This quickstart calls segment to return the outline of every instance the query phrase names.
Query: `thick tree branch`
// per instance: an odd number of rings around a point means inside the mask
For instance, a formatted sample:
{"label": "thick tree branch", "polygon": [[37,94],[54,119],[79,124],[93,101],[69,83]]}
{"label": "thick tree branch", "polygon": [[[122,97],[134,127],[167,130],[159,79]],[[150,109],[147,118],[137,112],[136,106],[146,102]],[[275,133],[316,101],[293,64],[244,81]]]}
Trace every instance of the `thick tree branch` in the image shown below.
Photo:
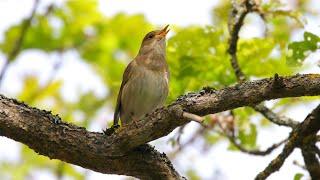
{"label": "thick tree branch", "polygon": [[[296,147],[300,146],[304,148],[307,148],[303,146],[303,141],[308,140],[311,136],[315,136],[315,134],[319,131],[320,127],[320,105],[310,113],[303,122],[296,127],[291,133],[287,143],[284,148],[282,152],[273,160],[271,162],[263,171],[259,173],[255,179],[258,180],[262,180],[266,179],[269,175],[276,171],[278,171],[283,164],[285,160],[293,151]],[[310,157],[310,154],[306,154],[303,156],[308,156],[307,161],[306,159],[304,160],[309,162],[315,157]],[[314,166],[318,168],[320,166]],[[316,170],[319,172],[319,169]]]}
{"label": "thick tree branch", "polygon": [[[189,121],[183,117],[183,112],[189,112],[201,116],[212,114],[244,106],[249,106],[260,103],[261,101],[285,97],[294,97],[301,93],[311,95],[318,95],[320,92],[320,75],[312,74],[314,75],[298,75],[290,77],[283,77],[283,82],[282,86],[274,87],[274,78],[265,79],[256,81],[243,83],[216,91],[209,91],[199,94],[192,93],[181,98],[176,102],[172,104],[167,108],[159,109],[146,118],[136,122],[139,128],[133,128],[132,124],[128,125],[128,127],[124,127],[114,134],[114,135],[118,142],[124,141],[125,147],[121,146],[117,152],[123,149],[129,149],[138,145],[148,142],[166,135],[178,126],[185,124]],[[306,86],[304,87],[300,86],[303,84]],[[127,139],[123,139],[122,136],[127,138]]]}
{"label": "thick tree branch", "polygon": [[[159,153],[153,151],[147,152],[133,149],[146,143],[166,135],[179,126],[190,122],[183,117],[183,111],[201,116],[215,113],[243,106],[251,106],[265,100],[288,97],[320,95],[320,75],[314,74],[308,74],[306,75],[298,75],[286,77],[282,77],[283,82],[281,86],[274,86],[274,78],[270,78],[244,83],[216,91],[208,89],[199,93],[194,93],[180,97],[177,101],[165,108],[161,108],[144,118],[136,122],[120,128],[115,133],[110,136],[95,132],[89,132],[82,128],[74,125],[61,122],[59,116],[54,116],[49,112],[28,107],[28,106],[15,100],[0,96],[0,135],[10,138],[27,145],[40,154],[53,158],[84,167],[85,168],[104,173],[123,174],[143,178],[152,176],[156,174],[163,177],[168,175],[176,177],[179,176],[170,165],[165,157],[159,158]],[[57,125],[53,122],[59,122]]]}
{"label": "thick tree branch", "polygon": [[[317,139],[316,135],[318,131],[317,130],[313,130],[315,131],[311,134],[303,138],[302,142],[299,147],[300,147],[301,151],[305,164],[305,166],[310,175],[311,178],[314,179],[320,179],[320,165],[317,155],[319,155],[319,150],[316,145],[317,141]],[[320,121],[320,116],[319,114],[318,117],[314,117],[316,120]],[[320,124],[318,121],[318,125],[315,126],[320,128]],[[320,110],[319,111],[318,109],[319,113],[320,114]]]}
{"label": "thick tree branch", "polygon": [[[305,142],[304,145],[301,146],[301,149],[305,164],[306,168],[308,171],[312,179],[320,179],[320,164],[317,158],[317,156],[315,150],[317,148],[314,143],[314,142],[310,143],[307,144]],[[319,119],[320,121],[320,118]]]}
{"label": "thick tree branch", "polygon": [[[245,18],[248,13],[253,12],[259,10],[258,6],[257,1],[251,0],[244,0],[240,5],[233,1],[233,7],[232,12],[229,19],[229,29],[231,38],[230,38],[228,51],[231,57],[230,61],[233,68],[235,72],[237,79],[241,82],[247,80],[239,65],[237,57],[237,46],[239,37],[239,33],[242,26]],[[316,149],[315,142],[307,144],[306,143],[301,146],[302,153],[308,170],[310,174],[313,179],[320,179],[320,166],[318,161],[316,157],[316,153],[310,150],[311,148]],[[296,146],[297,140],[290,140],[286,145],[282,153],[275,159],[271,162],[267,168],[256,177],[256,179],[263,179],[267,178],[270,174],[277,170],[281,167],[285,160],[292,152]],[[275,113],[262,104],[259,104],[252,107],[263,115],[272,122],[279,125],[288,126],[294,129],[299,123],[289,118],[279,116]],[[230,141],[237,147],[242,151],[248,153],[253,153],[250,151],[248,151],[236,143],[235,138],[229,137]],[[282,80],[276,73],[275,77],[274,86],[282,86]],[[314,134],[312,139],[316,139],[316,134]],[[253,151],[255,153],[257,152]]]}
{"label": "thick tree branch", "polygon": [[[31,108],[24,104],[1,96],[0,99],[0,135],[8,137],[27,145],[39,154],[47,156],[51,159],[54,158],[102,173],[127,175],[137,177],[141,179],[182,179],[174,169],[166,155],[158,152],[148,145],[142,145],[129,151],[121,156],[109,156],[108,153],[104,148],[106,144],[110,139],[101,133],[89,132],[84,128],[61,122],[58,116],[51,115],[51,113],[43,110],[39,110],[35,108]],[[54,122],[60,122],[56,125]]]}

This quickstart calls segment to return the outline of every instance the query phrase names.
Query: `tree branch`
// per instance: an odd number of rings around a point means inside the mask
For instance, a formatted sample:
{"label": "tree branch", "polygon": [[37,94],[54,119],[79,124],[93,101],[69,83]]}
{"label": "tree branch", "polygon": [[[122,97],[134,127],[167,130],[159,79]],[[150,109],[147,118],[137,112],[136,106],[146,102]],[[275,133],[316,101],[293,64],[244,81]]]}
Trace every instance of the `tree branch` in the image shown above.
{"label": "tree branch", "polygon": [[288,118],[284,116],[280,116],[275,113],[262,104],[259,104],[253,107],[254,109],[262,114],[268,119],[274,123],[281,126],[288,126],[292,128],[293,128],[298,125],[298,122],[292,119]]}
{"label": "tree branch", "polygon": [[285,139],[279,142],[272,145],[266,149],[265,150],[253,149],[247,149],[240,144],[236,141],[235,137],[232,137],[227,135],[227,137],[232,144],[239,150],[244,153],[250,154],[251,155],[264,156],[269,154],[274,150],[280,146],[288,140],[286,139]]}
{"label": "tree branch", "polygon": [[251,2],[251,0],[246,0],[239,4],[235,1],[232,1],[232,9],[229,17],[229,21],[228,24],[230,36],[228,53],[231,55],[231,63],[232,67],[234,70],[237,78],[240,82],[245,80],[246,79],[244,74],[241,69],[238,63],[237,54],[237,48],[239,36],[239,33],[242,26],[245,18],[247,14],[253,11],[254,11],[254,6],[256,6],[254,2]]}
{"label": "tree branch", "polygon": [[[278,171],[283,164],[286,158],[292,153],[295,148],[299,146],[304,147],[302,144],[304,140],[308,139],[311,136],[313,136],[319,131],[320,127],[320,105],[310,113],[303,122],[296,127],[291,133],[289,139],[282,152],[273,160],[271,162],[264,170],[257,175],[255,179],[258,180],[262,180],[266,179],[269,175],[276,171]],[[307,161],[312,161],[309,159],[307,159]]]}
{"label": "tree branch", "polygon": [[[233,1],[233,7],[232,12],[229,19],[229,29],[231,38],[230,38],[228,51],[231,57],[230,61],[233,68],[235,72],[237,79],[241,82],[246,80],[246,78],[240,67],[238,63],[237,54],[237,46],[239,37],[239,33],[242,26],[245,18],[248,13],[253,12],[259,10],[258,5],[255,0],[246,0],[239,4]],[[304,159],[308,170],[310,174],[313,179],[320,179],[320,166],[314,151],[310,151],[310,147],[316,147],[312,149],[317,149],[315,142],[312,144],[305,144],[301,148]],[[277,170],[281,167],[285,160],[292,152],[296,146],[296,142],[292,140],[295,143],[288,142],[284,148],[283,152],[275,159],[271,162],[267,168],[256,177],[256,179],[263,179],[267,178],[270,174]],[[288,126],[294,129],[298,124],[298,122],[286,117],[281,117],[272,111],[262,104],[259,104],[252,107],[263,115],[272,122],[279,125]],[[257,151],[249,151],[244,148],[237,143],[234,138],[230,137],[229,138],[230,141],[243,152],[256,154],[256,153],[264,155],[264,152]],[[276,74],[274,78],[274,86],[277,87],[282,86],[282,79]],[[270,152],[275,148],[271,147]],[[316,135],[314,133],[314,138]]]}
{"label": "tree branch", "polygon": [[113,134],[109,136],[96,132],[88,132],[84,128],[62,122],[58,116],[46,111],[33,108],[15,100],[0,96],[0,135],[10,138],[27,145],[38,153],[52,158],[57,159],[99,172],[105,173],[122,174],[142,178],[160,173],[163,177],[167,175],[178,176],[171,166],[169,166],[166,158],[160,159],[157,152],[151,151],[150,153],[138,151],[133,149],[146,143],[159,138],[168,134],[177,127],[190,122],[182,116],[184,111],[201,116],[215,113],[243,106],[253,105],[265,100],[288,97],[320,95],[320,75],[313,74],[283,77],[283,85],[275,88],[273,84],[274,79],[270,78],[244,83],[215,91],[207,89],[205,92],[188,94],[182,97],[177,101],[167,107],[159,109],[144,118],[140,120],[122,127]]}
{"label": "tree branch", "polygon": [[320,179],[320,164],[317,158],[316,152],[313,150],[317,149],[313,141],[313,143],[308,144],[304,144],[301,148],[302,153],[306,167],[312,179]]}
{"label": "tree branch", "polygon": [[[238,80],[240,82],[247,80],[239,65],[238,61],[237,52],[237,48],[239,37],[239,33],[244,21],[245,17],[251,12],[258,12],[263,19],[263,14],[261,14],[259,6],[256,1],[252,0],[246,0],[239,4],[235,1],[232,1],[232,10],[230,14],[229,21],[229,30],[230,36],[228,53],[229,53],[231,57],[230,61],[233,69]],[[264,105],[260,104],[252,107],[259,112],[272,122],[279,125],[288,126],[293,127],[299,123],[289,118],[284,117],[280,117],[275,113]],[[279,82],[278,76],[276,73],[275,78],[275,83]]]}
{"label": "tree branch", "polygon": [[[79,127],[74,125],[61,122],[58,116],[54,116],[50,112],[30,107],[13,99],[10,99],[0,96],[0,135],[8,137],[27,145],[41,155],[45,155],[51,159],[57,159],[99,172],[111,174],[119,174],[137,177],[141,179],[183,179],[174,169],[171,163],[165,154],[161,154],[148,145],[142,145],[131,150],[121,156],[108,156],[108,150],[104,147],[110,139],[101,133],[91,132],[86,131],[85,128]],[[54,122],[60,122],[56,125]]]}
{"label": "tree branch", "polygon": [[31,14],[23,23],[21,29],[21,31],[12,49],[8,54],[7,58],[0,73],[0,86],[6,71],[9,65],[9,62],[15,58],[18,54],[20,50],[25,36],[30,26],[32,20],[34,16],[39,3],[39,0],[35,0],[32,10]]}

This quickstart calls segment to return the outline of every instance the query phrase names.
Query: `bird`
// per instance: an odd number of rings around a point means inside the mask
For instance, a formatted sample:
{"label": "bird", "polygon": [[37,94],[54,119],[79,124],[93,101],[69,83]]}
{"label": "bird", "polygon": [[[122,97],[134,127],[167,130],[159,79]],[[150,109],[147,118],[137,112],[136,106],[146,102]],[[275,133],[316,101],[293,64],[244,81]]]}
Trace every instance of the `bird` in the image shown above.
{"label": "bird", "polygon": [[127,66],[122,77],[122,81],[118,95],[113,120],[113,127],[119,128],[119,117],[123,126],[131,122],[135,122],[142,118],[147,114],[164,105],[164,103],[168,95],[169,89],[169,70],[166,58],[166,36],[170,30],[168,29],[169,25],[168,25],[161,29],[152,31],[146,34],[142,41],[140,48],[137,55]]}

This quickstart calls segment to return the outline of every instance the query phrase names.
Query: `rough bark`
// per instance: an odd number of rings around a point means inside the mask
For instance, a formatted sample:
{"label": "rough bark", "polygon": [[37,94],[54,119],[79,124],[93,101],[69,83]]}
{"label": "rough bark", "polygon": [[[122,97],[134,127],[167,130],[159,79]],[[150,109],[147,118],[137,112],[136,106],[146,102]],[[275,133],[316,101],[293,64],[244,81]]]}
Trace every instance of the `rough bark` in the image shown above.
{"label": "rough bark", "polygon": [[[199,115],[205,115],[219,112],[244,106],[250,106],[261,102],[261,101],[279,98],[320,95],[320,75],[314,74],[309,74],[305,75],[298,75],[286,77],[270,78],[250,82],[246,82],[219,90],[215,90],[208,88],[197,93],[193,93],[180,97],[177,101],[165,108],[159,109],[136,123],[129,124],[119,129],[113,134],[109,136],[96,132],[90,132],[83,128],[67,123],[61,122],[59,117],[53,115],[49,112],[30,107],[13,99],[9,99],[0,95],[0,135],[10,138],[27,145],[38,153],[55,159],[59,159],[66,162],[81,166],[85,168],[104,173],[120,174],[138,177],[142,179],[156,178],[161,179],[178,179],[182,178],[173,168],[166,156],[146,146],[141,147],[141,145],[166,135],[179,126],[190,122],[182,117],[182,112],[185,111]],[[53,122],[59,122],[57,125]]]}
{"label": "rough bark", "polygon": [[[320,164],[317,158],[317,156],[314,150],[317,148],[315,144],[315,142],[311,143],[313,144],[303,144],[305,145],[301,146],[301,149],[305,164],[306,168],[307,169],[309,173],[311,178],[317,180],[315,179],[320,179]],[[320,119],[319,120],[320,122]]]}
{"label": "rough bark", "polygon": [[175,171],[170,161],[165,154],[160,153],[148,145],[142,145],[131,150],[122,156],[117,157],[106,155],[108,148],[103,145],[110,139],[101,133],[87,131],[83,128],[74,125],[61,122],[59,117],[50,113],[50,112],[29,107],[27,105],[13,99],[9,99],[0,95],[0,135],[5,136],[27,145],[37,153],[48,157],[51,159],[57,159],[102,173],[125,175],[137,177],[141,179],[181,179],[180,175]]}
{"label": "rough bark", "polygon": [[[232,9],[230,15],[228,24],[230,36],[228,53],[229,53],[231,57],[230,59],[232,67],[239,82],[244,81],[247,79],[245,75],[242,71],[240,66],[239,66],[237,54],[237,48],[239,37],[239,33],[242,26],[245,18],[249,13],[254,12],[258,13],[263,20],[266,21],[264,13],[260,7],[260,2],[253,0],[244,0],[240,2],[232,1]],[[313,142],[304,143],[299,145],[302,152],[307,169],[312,179],[320,179],[320,165],[316,155],[317,151],[319,154],[320,150],[315,145],[316,134],[320,127],[318,127],[317,131],[310,137],[305,137],[300,134],[298,139],[293,139],[297,137],[291,135],[290,140],[285,146],[282,152],[269,164],[265,170],[258,174],[257,179],[265,179],[272,173],[276,171],[281,167],[285,160],[292,152],[296,146],[299,141],[305,142],[305,139],[313,139]],[[252,106],[255,110],[259,112],[263,115],[269,120],[274,123],[282,126],[286,126],[290,127],[294,129],[293,134],[300,128],[304,126],[304,125],[310,128],[316,128],[314,127],[305,125],[304,123],[298,124],[300,123],[290,118],[280,116],[262,104]],[[239,145],[238,144],[238,148],[243,152],[257,154],[265,154],[265,152],[270,152],[275,148],[270,149],[271,151],[248,151]],[[313,114],[320,108],[316,108],[310,116],[314,118]],[[275,78],[275,82],[280,82],[276,80],[279,77],[276,73]],[[311,121],[307,118],[304,122]],[[231,136],[230,140],[235,142]],[[319,112],[318,117],[319,119]]]}
{"label": "rough bark", "polygon": [[[287,158],[293,151],[297,147],[301,147],[304,158],[305,163],[308,170],[312,178],[316,177],[320,177],[319,175],[320,169],[319,163],[316,159],[315,154],[310,151],[308,147],[312,138],[314,143],[316,138],[316,134],[320,129],[320,104],[305,118],[305,120],[296,127],[291,133],[287,143],[284,147],[282,152],[274,159],[270,163],[264,170],[257,175],[256,180],[263,180],[269,177],[273,173],[279,170]],[[314,178],[317,179],[319,178]]]}

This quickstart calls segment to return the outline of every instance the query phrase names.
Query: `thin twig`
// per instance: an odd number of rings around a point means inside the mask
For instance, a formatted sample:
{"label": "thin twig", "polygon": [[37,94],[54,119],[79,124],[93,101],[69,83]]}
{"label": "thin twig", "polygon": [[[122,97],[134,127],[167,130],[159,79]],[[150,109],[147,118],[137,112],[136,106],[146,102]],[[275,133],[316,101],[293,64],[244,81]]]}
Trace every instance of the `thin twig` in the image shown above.
{"label": "thin twig", "polygon": [[[237,52],[237,48],[239,37],[239,33],[244,21],[245,17],[251,12],[257,12],[261,15],[262,14],[258,4],[255,4],[258,2],[251,0],[245,0],[245,1],[240,4],[239,5],[236,1],[232,1],[232,6],[233,6],[229,19],[229,28],[230,36],[228,53],[230,54],[231,58],[230,60],[231,62],[232,67],[239,82],[243,82],[243,81],[247,80],[239,65],[238,61]],[[298,124],[297,122],[289,118],[284,117],[280,117],[275,113],[271,110],[262,104],[258,104],[260,105],[253,106],[254,109],[262,114],[268,119],[272,122],[276,124],[286,126],[293,127]]]}
{"label": "thin twig", "polygon": [[11,61],[17,56],[20,50],[24,39],[27,32],[29,28],[33,18],[35,14],[40,1],[39,0],[35,0],[34,5],[32,9],[31,15],[26,19],[22,25],[20,34],[15,42],[13,47],[11,51],[8,54],[7,59],[6,59],[1,72],[0,73],[0,86],[1,86],[3,78],[6,72],[10,62]]}
{"label": "thin twig", "polygon": [[242,152],[253,155],[264,156],[269,154],[275,150],[277,148],[287,141],[289,139],[285,139],[277,143],[276,143],[264,150],[254,149],[247,149],[237,142],[236,139],[229,136],[227,136],[231,143]]}
{"label": "thin twig", "polygon": [[268,108],[262,104],[259,104],[253,107],[254,109],[262,114],[268,119],[274,123],[281,126],[288,126],[293,128],[299,124],[300,123],[294,120],[284,116],[280,116],[275,113]]}
{"label": "thin twig", "polygon": [[168,156],[171,158],[173,158],[180,152],[188,146],[196,141],[198,137],[200,137],[206,132],[206,128],[202,126],[200,127],[196,130],[196,131],[191,137],[191,138],[184,143],[182,144],[179,143],[179,147],[174,151],[169,154]]}
{"label": "thin twig", "polygon": [[182,136],[184,129],[186,126],[187,125],[182,125],[184,126],[179,127],[177,135],[177,140],[176,140],[178,145],[180,145],[181,136]]}
{"label": "thin twig", "polygon": [[237,57],[237,49],[239,37],[239,33],[242,26],[245,18],[248,13],[252,11],[252,5],[250,4],[250,0],[246,0],[246,1],[239,5],[236,1],[232,1],[232,5],[233,7],[231,13],[229,17],[229,28],[230,36],[228,53],[231,55],[231,64],[233,69],[234,69],[237,79],[241,82],[245,80],[246,78],[239,65]]}
{"label": "thin twig", "polygon": [[296,144],[293,142],[296,142],[296,139],[292,139],[286,144],[283,150],[276,158],[272,160],[266,168],[256,176],[255,180],[263,180],[265,179],[274,172],[280,169],[280,168],[283,164],[287,157],[292,153],[294,149]]}
{"label": "thin twig", "polygon": [[299,161],[295,160],[294,159],[293,164],[299,167],[304,170],[306,170],[306,167],[298,162]]}
{"label": "thin twig", "polygon": [[274,172],[278,171],[283,164],[286,159],[293,151],[296,147],[303,146],[302,142],[303,142],[308,138],[311,136],[315,136],[315,134],[319,131],[320,127],[320,105],[318,105],[305,119],[302,123],[301,123],[292,131],[288,140],[288,141],[284,147],[283,151],[274,159],[273,159],[265,169],[257,175],[255,179],[258,180],[263,180],[270,176]]}
{"label": "thin twig", "polygon": [[198,115],[187,112],[183,112],[183,117],[184,117],[192,121],[193,121],[197,122],[201,124],[203,122],[204,118],[199,116]]}
{"label": "thin twig", "polygon": [[244,147],[239,143],[238,144],[237,139],[234,134],[235,133],[231,133],[231,134],[227,132],[226,131],[220,124],[221,123],[218,123],[219,127],[220,127],[221,131],[215,131],[219,134],[229,139],[230,142],[239,150],[244,153],[246,153],[252,155],[264,156],[269,154],[284,143],[288,140],[287,138],[277,143],[276,143],[264,150],[254,149],[248,149]]}

